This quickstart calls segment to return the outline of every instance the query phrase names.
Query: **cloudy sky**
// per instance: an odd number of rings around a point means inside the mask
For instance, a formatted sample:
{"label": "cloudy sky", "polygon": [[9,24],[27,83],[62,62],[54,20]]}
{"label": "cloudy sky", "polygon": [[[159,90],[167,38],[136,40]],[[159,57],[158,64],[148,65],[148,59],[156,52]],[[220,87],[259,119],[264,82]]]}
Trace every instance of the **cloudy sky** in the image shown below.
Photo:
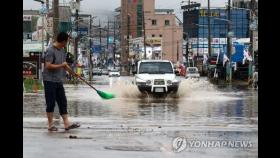
{"label": "cloudy sky", "polygon": [[[82,0],[81,3],[81,12],[86,13],[90,13],[96,16],[106,16],[106,14],[110,14],[110,12],[114,11],[114,9],[120,6],[121,0]],[[182,19],[182,11],[180,8],[180,4],[183,0],[155,0],[156,6],[157,9],[162,8],[170,9],[174,9],[175,12],[177,16],[181,19]],[[23,9],[31,9],[35,10],[40,8],[40,3],[37,2],[33,0],[23,0]],[[227,1],[228,0],[211,0],[210,5],[213,7],[224,7]],[[202,8],[207,6],[207,0],[191,0],[202,4]],[[67,3],[71,0],[59,0],[60,3]],[[52,0],[49,1],[52,2]]]}

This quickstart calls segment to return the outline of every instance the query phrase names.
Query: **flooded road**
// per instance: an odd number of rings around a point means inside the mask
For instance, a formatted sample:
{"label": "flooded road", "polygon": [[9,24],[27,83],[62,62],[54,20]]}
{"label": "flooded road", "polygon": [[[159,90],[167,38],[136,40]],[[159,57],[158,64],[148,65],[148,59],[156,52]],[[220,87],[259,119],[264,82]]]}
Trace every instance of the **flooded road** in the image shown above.
{"label": "flooded road", "polygon": [[[45,103],[43,94],[24,94],[23,101],[23,113],[24,157],[38,157],[44,148],[53,149],[57,148],[51,144],[54,143],[63,147],[59,156],[52,152],[44,157],[78,157],[74,155],[80,155],[80,157],[92,157],[96,154],[101,157],[179,157],[257,157],[258,139],[258,95],[256,90],[240,87],[233,86],[229,87],[218,87],[208,82],[206,78],[202,78],[198,81],[194,80],[181,78],[181,83],[177,95],[169,95],[165,98],[154,98],[150,96],[140,94],[136,86],[132,84],[133,77],[110,78],[106,76],[97,76],[94,85],[98,89],[116,94],[116,98],[109,100],[103,100],[90,88],[86,85],[65,85],[66,95],[68,100],[69,112],[72,121],[81,123],[82,126],[78,129],[65,133],[61,126],[60,132],[52,133],[47,132],[47,121],[45,117]],[[175,152],[173,142],[176,137],[181,137],[187,140],[194,140],[201,141],[210,140],[219,141],[223,140],[232,141],[249,141],[253,145],[245,148],[235,147],[185,147],[183,151]],[[69,135],[76,135],[78,139],[69,139]]]}

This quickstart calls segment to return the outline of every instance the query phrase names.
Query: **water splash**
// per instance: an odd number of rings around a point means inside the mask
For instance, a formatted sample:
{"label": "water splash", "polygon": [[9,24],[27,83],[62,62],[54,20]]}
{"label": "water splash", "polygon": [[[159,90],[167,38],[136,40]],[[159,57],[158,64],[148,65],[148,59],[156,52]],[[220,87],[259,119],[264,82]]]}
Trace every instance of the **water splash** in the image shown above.
{"label": "water splash", "polygon": [[110,91],[115,94],[117,98],[146,98],[147,95],[140,92],[135,84],[133,84],[131,80],[119,80],[117,81],[111,85]]}
{"label": "water splash", "polygon": [[[177,93],[171,93],[163,97],[156,97],[147,93],[141,93],[138,89],[136,85],[132,83],[132,78],[121,78],[117,79],[115,78],[113,79],[109,79],[109,83],[107,87],[102,86],[102,91],[109,92],[115,94],[116,99],[129,99],[144,100],[148,102],[158,100],[168,101],[169,100],[202,100],[200,99],[207,100],[211,100],[215,101],[220,100],[228,100],[240,98],[241,97],[230,95],[230,97],[227,93],[223,92],[205,78],[197,79],[189,79],[181,78],[181,82],[179,87]],[[91,94],[94,92],[90,88],[86,89],[82,88],[77,88],[85,93],[80,93],[74,96],[85,99],[86,96],[88,96],[88,99],[93,99],[91,98],[97,94]]]}
{"label": "water splash", "polygon": [[199,100],[218,101],[233,100],[240,99],[240,97],[234,96],[227,93],[223,92],[217,88],[217,86],[209,82],[206,78],[201,78],[203,79],[188,79],[182,80],[177,93],[175,94],[171,94],[170,97],[172,97],[182,99],[195,100],[199,101]]}
{"label": "water splash", "polygon": [[132,83],[132,80],[119,80],[111,84],[111,86],[110,91],[115,94],[117,98],[126,98],[135,99],[146,99],[147,101],[157,99],[162,99],[166,100],[171,99],[176,99],[192,97],[197,96],[202,96],[198,93],[212,92],[216,92],[217,91],[213,84],[204,79],[196,80],[198,79],[182,79],[178,90],[177,93],[172,93],[162,98],[160,98],[147,94],[149,93],[144,93],[144,94],[139,91],[136,85]]}

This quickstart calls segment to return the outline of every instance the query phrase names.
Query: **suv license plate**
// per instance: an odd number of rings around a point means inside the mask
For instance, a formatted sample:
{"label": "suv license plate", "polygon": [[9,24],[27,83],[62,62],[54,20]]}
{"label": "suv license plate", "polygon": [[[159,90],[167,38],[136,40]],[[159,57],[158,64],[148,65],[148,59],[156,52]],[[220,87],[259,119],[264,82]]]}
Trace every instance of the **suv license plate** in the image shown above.
{"label": "suv license plate", "polygon": [[164,92],[164,89],[162,88],[155,88],[155,92]]}

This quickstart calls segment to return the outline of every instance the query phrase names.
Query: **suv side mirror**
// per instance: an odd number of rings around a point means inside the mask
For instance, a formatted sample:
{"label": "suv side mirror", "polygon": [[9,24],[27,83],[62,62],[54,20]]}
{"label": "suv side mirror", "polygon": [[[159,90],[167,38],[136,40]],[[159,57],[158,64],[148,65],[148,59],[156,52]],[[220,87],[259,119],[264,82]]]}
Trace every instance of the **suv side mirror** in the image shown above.
{"label": "suv side mirror", "polygon": [[180,75],[178,70],[176,69],[174,69],[175,75],[178,76]]}

